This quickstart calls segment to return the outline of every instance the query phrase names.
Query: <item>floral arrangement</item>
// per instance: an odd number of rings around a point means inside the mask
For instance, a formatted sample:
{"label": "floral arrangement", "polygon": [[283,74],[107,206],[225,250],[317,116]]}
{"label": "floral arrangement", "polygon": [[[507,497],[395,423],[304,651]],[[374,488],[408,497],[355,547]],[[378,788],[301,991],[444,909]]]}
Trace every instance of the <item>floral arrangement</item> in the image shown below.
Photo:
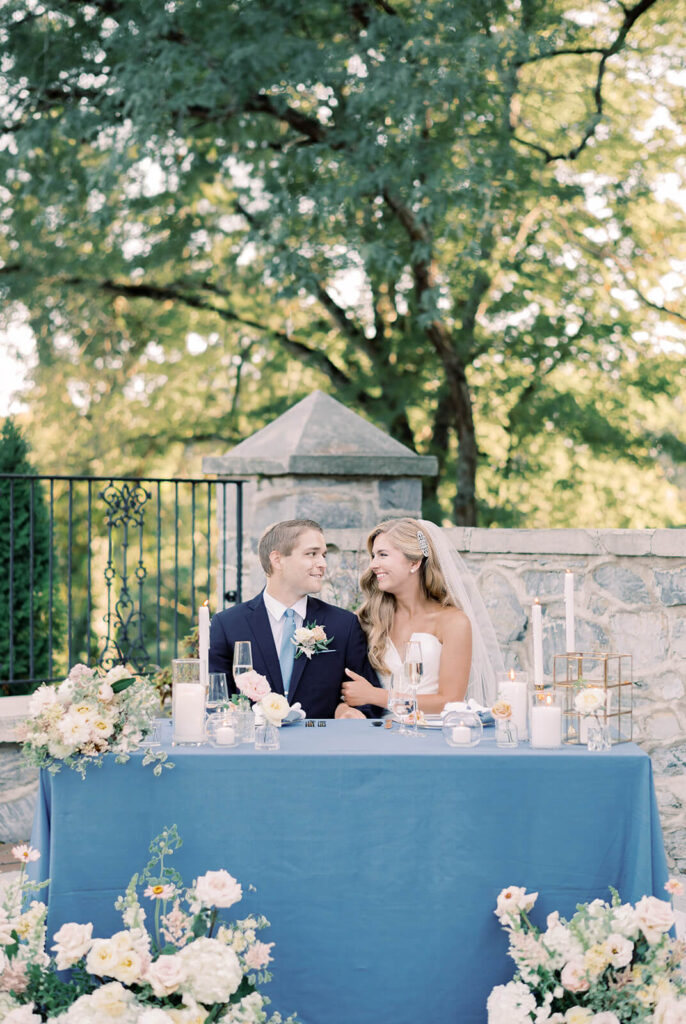
{"label": "floral arrangement", "polygon": [[252,701],[259,701],[264,697],[271,693],[271,688],[267,679],[264,675],[259,674],[253,669],[236,676],[236,684],[242,695],[249,698]]}
{"label": "floral arrangement", "polygon": [[[33,694],[29,703],[29,717],[16,729],[16,736],[23,744],[23,753],[29,763],[56,773],[64,764],[84,775],[89,764],[100,764],[105,753],[114,753],[118,762],[126,762],[151,729],[153,717],[158,708],[157,691],[147,678],[134,676],[128,668],[117,666],[107,671],[78,664],[73,667],[64,681],[57,686],[43,684]],[[144,763],[154,763],[154,773],[159,775],[165,767],[171,767],[164,752],[145,751]]]}
{"label": "floral arrangement", "polygon": [[495,702],[490,710],[493,717],[496,728],[496,737],[500,737],[501,741],[501,745],[517,746],[517,738],[516,731],[512,718],[513,712],[512,705],[507,701],[502,699]]}
{"label": "floral arrangement", "polygon": [[255,703],[256,709],[269,724],[279,727],[294,709],[300,709],[300,704],[290,706],[285,696],[272,691],[267,678],[253,670],[238,675],[237,685],[242,694],[237,699],[239,708],[246,698]]}
{"label": "floral arrangement", "polygon": [[[679,1024],[686,1021],[686,980],[680,972],[680,962],[686,951],[684,943],[671,939],[669,932],[675,923],[671,902],[646,895],[634,905],[622,902],[614,889],[610,904],[599,899],[579,906],[569,922],[555,912],[548,915],[544,932],[533,925],[528,916],[539,895],[513,885],[499,893],[495,913],[509,936],[509,952],[518,967],[513,979],[507,985],[495,987],[488,998],[488,1024],[640,1024]],[[682,891],[682,885],[672,879],[665,887],[672,896]]]}
{"label": "floral arrangement", "polygon": [[296,648],[295,659],[303,655],[309,660],[317,653],[334,653],[329,644],[333,641],[333,637],[327,637],[325,628],[315,623],[311,623],[295,630],[292,640]]}
{"label": "floral arrangement", "polygon": [[[269,1001],[256,988],[272,977],[267,970],[273,944],[260,941],[257,933],[269,923],[264,917],[249,917],[232,923],[222,921],[221,913],[242,899],[242,886],[226,870],[208,871],[186,889],[179,873],[165,865],[165,858],[182,844],[175,826],[165,829],[150,845],[151,859],[140,875],[135,875],[115,905],[122,913],[124,928],[106,939],[92,937],[92,924],[66,923],[53,935],[52,958],[45,951],[46,905],[35,900],[22,912],[22,903],[31,887],[24,879],[24,864],[39,855],[28,847],[14,848],[22,864],[20,881],[8,891],[0,915],[0,1019],[6,1024],[106,1024],[107,1020],[124,1024],[282,1024],[278,1012],[268,1018],[264,1008]],[[145,928],[146,914],[139,900],[138,888],[144,886],[143,897],[152,903],[152,929]],[[70,972],[67,980],[57,972]]]}

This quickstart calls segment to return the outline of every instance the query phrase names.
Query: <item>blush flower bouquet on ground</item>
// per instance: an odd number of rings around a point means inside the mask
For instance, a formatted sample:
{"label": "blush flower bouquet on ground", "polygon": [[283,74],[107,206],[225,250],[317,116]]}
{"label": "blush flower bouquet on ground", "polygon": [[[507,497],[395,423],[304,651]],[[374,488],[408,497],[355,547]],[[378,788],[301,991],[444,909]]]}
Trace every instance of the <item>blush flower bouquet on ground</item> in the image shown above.
{"label": "blush flower bouquet on ground", "polygon": [[[20,881],[8,890],[0,914],[0,1019],[6,1024],[106,1024],[247,1024],[283,1024],[279,1013],[268,1016],[264,1008],[269,1001],[257,988],[269,980],[272,943],[263,943],[257,933],[269,923],[266,918],[252,916],[233,922],[223,921],[222,913],[242,899],[242,886],[226,870],[208,871],[185,889],[180,875],[164,862],[182,844],[175,825],[165,829],[150,845],[151,860],[139,875],[135,875],[115,906],[122,914],[124,928],[108,938],[92,938],[92,923],[66,923],[53,935],[52,958],[45,951],[46,905],[35,900],[23,911],[30,886],[24,879],[24,865],[38,855],[28,847],[17,848],[15,853],[22,862]],[[152,907],[152,926],[146,927],[147,914],[140,902],[138,888]],[[285,1024],[297,1024],[294,1015]]]}
{"label": "blush flower bouquet on ground", "polygon": [[[532,924],[528,915],[539,895],[513,885],[499,893],[495,912],[509,936],[509,953],[518,967],[512,982],[494,988],[488,999],[488,1024],[680,1024],[686,1021],[686,981],[680,971],[680,962],[686,949],[683,943],[672,939],[669,933],[675,923],[671,902],[646,895],[634,905],[622,902],[614,889],[610,904],[599,899],[580,906],[569,922],[555,912],[548,915],[544,932]],[[680,882],[669,881],[665,888],[672,895],[681,891]]]}
{"label": "blush flower bouquet on ground", "polygon": [[[77,771],[84,777],[88,765],[101,763],[104,753],[114,753],[118,762],[122,763],[128,760],[132,751],[139,746],[151,728],[154,715],[159,708],[157,690],[146,677],[137,677],[125,666],[116,666],[107,671],[78,664],[73,667],[64,681],[56,686],[43,684],[33,694],[29,703],[29,715],[16,731],[16,738],[23,743],[23,753],[28,763],[55,773],[64,765]],[[155,762],[154,773],[159,775],[163,767],[170,767],[163,752],[150,753],[145,763]]]}

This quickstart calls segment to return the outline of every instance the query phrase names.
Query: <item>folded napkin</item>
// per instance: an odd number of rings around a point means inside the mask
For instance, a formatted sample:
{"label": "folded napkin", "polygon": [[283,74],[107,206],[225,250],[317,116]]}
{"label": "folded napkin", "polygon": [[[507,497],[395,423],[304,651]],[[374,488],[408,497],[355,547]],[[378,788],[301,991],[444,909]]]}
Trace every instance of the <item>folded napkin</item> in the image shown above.
{"label": "folded napkin", "polygon": [[451,711],[470,711],[476,713],[481,720],[483,725],[488,725],[493,724],[494,720],[490,708],[481,705],[471,697],[467,702],[451,702],[446,704],[440,716],[444,716]]}
{"label": "folded napkin", "polygon": [[295,702],[291,707],[288,713],[284,719],[282,724],[291,724],[305,719],[306,715],[299,702]]}

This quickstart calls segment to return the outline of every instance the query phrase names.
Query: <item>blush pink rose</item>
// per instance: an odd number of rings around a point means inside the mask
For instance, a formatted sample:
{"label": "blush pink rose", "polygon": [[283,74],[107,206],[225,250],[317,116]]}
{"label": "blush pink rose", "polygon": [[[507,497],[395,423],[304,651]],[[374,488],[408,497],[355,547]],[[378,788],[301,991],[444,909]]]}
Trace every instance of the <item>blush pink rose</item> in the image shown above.
{"label": "blush pink rose", "polygon": [[585,977],[583,960],[570,960],[563,968],[561,972],[560,980],[565,989],[571,992],[583,992],[589,990],[589,980]]}

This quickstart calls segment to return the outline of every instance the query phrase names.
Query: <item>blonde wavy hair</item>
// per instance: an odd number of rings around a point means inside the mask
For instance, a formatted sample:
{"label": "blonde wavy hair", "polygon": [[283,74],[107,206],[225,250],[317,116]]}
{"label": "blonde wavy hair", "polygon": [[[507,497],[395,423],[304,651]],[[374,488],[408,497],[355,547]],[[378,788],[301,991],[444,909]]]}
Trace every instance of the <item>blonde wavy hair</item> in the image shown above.
{"label": "blonde wavy hair", "polygon": [[[422,561],[417,574],[425,597],[444,606],[457,606],[450,595],[431,540],[421,528],[421,524],[417,520],[408,517],[383,522],[374,528],[367,538],[367,548],[371,557],[376,538],[383,533],[405,556],[409,562]],[[393,594],[382,592],[379,588],[376,578],[370,566],[360,578],[360,587],[365,599],[357,614],[367,638],[370,664],[378,671],[386,674],[389,670],[384,658],[396,608],[396,600]],[[423,533],[428,549],[428,555],[424,555],[419,543],[419,533]]]}

